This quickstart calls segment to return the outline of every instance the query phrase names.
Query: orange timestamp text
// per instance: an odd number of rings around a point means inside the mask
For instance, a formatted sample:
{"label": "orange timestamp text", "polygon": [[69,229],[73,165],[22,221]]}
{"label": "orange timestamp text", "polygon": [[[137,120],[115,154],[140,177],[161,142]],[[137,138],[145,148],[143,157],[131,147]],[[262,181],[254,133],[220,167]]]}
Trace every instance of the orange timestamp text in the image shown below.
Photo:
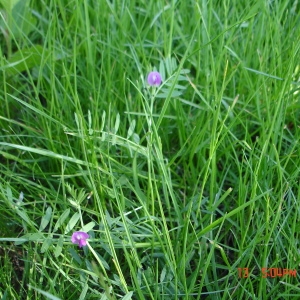
{"label": "orange timestamp text", "polygon": [[[261,269],[261,274],[262,278],[272,278],[281,277],[285,276],[296,277],[297,273],[298,272],[294,269],[276,268],[270,268],[264,267],[262,268]],[[241,278],[248,278],[249,274],[249,268],[237,268],[238,272],[238,277]]]}

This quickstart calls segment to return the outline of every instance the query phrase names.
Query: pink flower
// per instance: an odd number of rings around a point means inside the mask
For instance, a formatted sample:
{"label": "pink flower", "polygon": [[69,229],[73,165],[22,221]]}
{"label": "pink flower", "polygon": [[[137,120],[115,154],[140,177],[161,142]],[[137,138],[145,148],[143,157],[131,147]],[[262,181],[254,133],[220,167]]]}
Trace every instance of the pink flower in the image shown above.
{"label": "pink flower", "polygon": [[86,246],[87,244],[86,240],[90,237],[89,236],[86,232],[78,231],[77,231],[73,233],[71,239],[72,243],[77,244],[78,244],[80,248],[81,247]]}
{"label": "pink flower", "polygon": [[149,85],[154,86],[159,86],[161,84],[162,80],[160,73],[156,72],[158,71],[152,71],[154,72],[150,72],[147,79]]}

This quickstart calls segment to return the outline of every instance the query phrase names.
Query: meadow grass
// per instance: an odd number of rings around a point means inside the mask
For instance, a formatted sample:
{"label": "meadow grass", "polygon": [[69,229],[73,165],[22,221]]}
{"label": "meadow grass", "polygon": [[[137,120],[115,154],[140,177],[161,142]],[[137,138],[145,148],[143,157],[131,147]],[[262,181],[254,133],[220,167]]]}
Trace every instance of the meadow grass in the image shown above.
{"label": "meadow grass", "polygon": [[[0,173],[0,299],[9,299],[298,299],[300,294],[299,275],[300,161],[299,154],[300,2],[287,0],[275,1],[188,1],[64,0],[20,1],[1,1],[0,80]],[[88,245],[82,248],[70,243],[73,231],[85,231],[89,233]],[[163,75],[163,85],[151,88],[145,79],[151,70],[158,70]],[[293,270],[288,275],[280,276],[282,269]],[[268,268],[268,278],[262,268]]]}

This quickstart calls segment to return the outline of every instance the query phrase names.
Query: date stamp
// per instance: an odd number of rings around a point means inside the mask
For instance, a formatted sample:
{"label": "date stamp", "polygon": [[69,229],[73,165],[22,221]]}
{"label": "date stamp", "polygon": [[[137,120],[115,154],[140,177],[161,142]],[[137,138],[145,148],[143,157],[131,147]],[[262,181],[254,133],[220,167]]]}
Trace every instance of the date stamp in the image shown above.
{"label": "date stamp", "polygon": [[[272,278],[288,276],[291,277],[296,277],[297,273],[297,270],[293,269],[277,268],[270,268],[264,267],[260,269],[260,274],[262,278]],[[239,278],[248,278],[250,273],[249,272],[249,268],[237,268]]]}

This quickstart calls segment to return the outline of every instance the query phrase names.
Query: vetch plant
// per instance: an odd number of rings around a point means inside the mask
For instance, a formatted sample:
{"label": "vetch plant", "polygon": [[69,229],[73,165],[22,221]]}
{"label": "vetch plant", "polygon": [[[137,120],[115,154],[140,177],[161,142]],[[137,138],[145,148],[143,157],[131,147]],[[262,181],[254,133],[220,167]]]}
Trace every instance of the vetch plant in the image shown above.
{"label": "vetch plant", "polygon": [[[184,94],[187,87],[186,83],[190,81],[187,75],[191,72],[187,69],[179,69],[175,57],[168,57],[161,60],[159,66],[158,71],[152,71],[148,74],[147,78],[147,82],[150,87],[153,87],[147,97],[149,100],[146,104],[146,109],[148,112],[148,124],[150,129],[153,122],[154,103],[157,98],[166,100],[161,102],[162,108],[161,106],[162,114],[159,115],[164,115],[167,109],[170,99],[172,99],[186,103],[188,102],[181,98]],[[160,124],[161,120],[158,120],[158,124]]]}
{"label": "vetch plant", "polygon": [[85,232],[81,231],[77,231],[73,233],[71,239],[72,243],[77,244],[80,246],[78,247],[82,247],[87,245],[87,241],[86,241],[89,237],[89,235]]}

